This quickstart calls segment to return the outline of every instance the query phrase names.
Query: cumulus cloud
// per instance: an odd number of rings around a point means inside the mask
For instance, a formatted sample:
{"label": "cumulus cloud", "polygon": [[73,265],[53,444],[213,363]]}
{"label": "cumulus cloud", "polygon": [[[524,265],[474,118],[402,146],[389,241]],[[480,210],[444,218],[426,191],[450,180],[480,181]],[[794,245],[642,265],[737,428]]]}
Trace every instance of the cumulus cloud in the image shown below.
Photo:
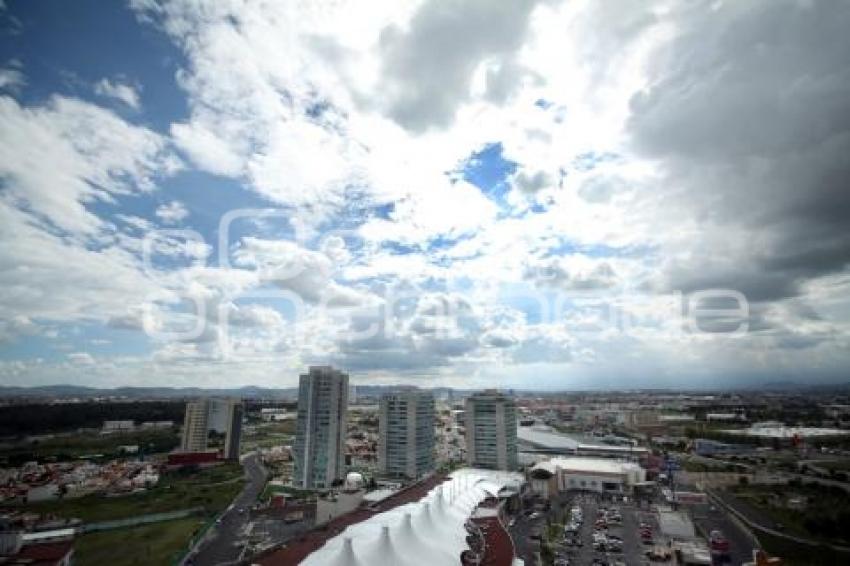
{"label": "cumulus cloud", "polygon": [[174,224],[179,223],[188,217],[189,212],[184,203],[175,200],[169,203],[160,205],[155,211],[155,215],[166,224]]}
{"label": "cumulus cloud", "polygon": [[141,106],[140,98],[137,90],[133,87],[125,83],[114,81],[104,78],[97,82],[94,87],[95,93],[101,96],[114,99],[134,110],[139,110]]}
{"label": "cumulus cloud", "polygon": [[[94,200],[111,201],[117,196],[154,190],[155,177],[171,175],[180,165],[169,152],[167,141],[151,130],[131,125],[107,110],[76,99],[54,96],[43,106],[25,107],[8,97],[0,97],[0,139],[17,141],[13,144],[7,142],[0,150],[0,174],[14,199],[59,228],[72,232],[92,233],[102,228],[104,223],[86,208],[85,204]],[[50,167],[42,166],[49,161]]]}
{"label": "cumulus cloud", "polygon": [[[305,362],[332,362],[377,379],[428,376],[428,383],[538,385],[665,382],[730,375],[758,378],[779,371],[843,376],[848,350],[847,193],[848,113],[848,7],[834,3],[772,2],[694,4],[587,2],[398,2],[365,11],[358,3],[260,3],[133,0],[139,19],[167,35],[184,56],[175,77],[189,111],[160,132],[132,123],[95,104],[57,95],[31,105],[5,97],[0,104],[0,146],[0,263],[1,309],[0,338],[5,344],[65,323],[105,324],[112,329],[179,329],[200,321],[204,331],[191,338],[150,337],[150,356],[120,361],[127,379],[221,380],[227,360],[239,360],[241,378],[267,383],[278,370],[295,376]],[[179,168],[175,149],[197,170],[222,177],[237,201],[245,188],[291,217],[285,231],[265,222],[242,227],[229,253],[234,265],[212,265],[210,244],[173,234],[154,241],[152,266],[143,265],[143,236],[162,224],[192,228],[214,237],[195,209],[195,194],[155,194],[158,182]],[[721,332],[693,333],[682,320],[691,292],[716,287],[741,291],[749,302],[747,335],[732,340]],[[92,365],[0,363],[6,380],[68,375],[97,380],[107,372],[100,354]],[[112,77],[96,88],[144,118],[137,91]],[[571,300],[545,320],[546,303],[559,294],[599,299],[600,313]],[[457,167],[478,149],[497,144],[502,152],[479,163],[474,175]],[[157,209],[148,219],[143,208],[107,213],[138,197]],[[414,290],[403,305],[393,301],[397,290]],[[20,88],[23,77],[12,74],[7,86]],[[731,322],[720,318],[707,324],[715,330]]]}
{"label": "cumulus cloud", "polygon": [[278,240],[265,240],[253,237],[242,239],[241,244],[234,254],[237,265],[255,270],[260,281],[271,284],[280,289],[293,292],[309,303],[319,303],[330,308],[339,307],[350,307],[373,300],[368,293],[341,284],[334,279],[334,261],[324,253],[305,249],[294,242]]}
{"label": "cumulus cloud", "polygon": [[74,352],[67,355],[68,360],[73,364],[78,365],[95,365],[95,360],[89,353],[85,352]]}
{"label": "cumulus cloud", "polygon": [[615,286],[618,282],[617,274],[607,261],[595,262],[580,257],[575,256],[564,258],[555,258],[536,261],[526,265],[524,275],[525,279],[531,281],[537,286],[555,288],[571,291],[586,291],[603,290]]}
{"label": "cumulus cloud", "polygon": [[494,99],[502,102],[518,85],[523,71],[513,56],[523,43],[535,2],[527,1],[494,4],[485,0],[468,2],[444,2],[429,0],[422,4],[404,29],[391,25],[381,32],[380,44],[388,114],[402,126],[416,132],[451,124],[458,106],[469,100],[474,73],[479,65],[486,62],[490,63],[487,79],[487,94]]}
{"label": "cumulus cloud", "polygon": [[535,193],[545,188],[552,187],[555,183],[555,177],[545,171],[538,171],[531,173],[524,171],[519,171],[512,179],[513,184],[516,188],[525,193]]}
{"label": "cumulus cloud", "polygon": [[27,82],[24,75],[16,61],[11,62],[13,63],[5,67],[0,68],[0,90],[15,92],[19,91]]}

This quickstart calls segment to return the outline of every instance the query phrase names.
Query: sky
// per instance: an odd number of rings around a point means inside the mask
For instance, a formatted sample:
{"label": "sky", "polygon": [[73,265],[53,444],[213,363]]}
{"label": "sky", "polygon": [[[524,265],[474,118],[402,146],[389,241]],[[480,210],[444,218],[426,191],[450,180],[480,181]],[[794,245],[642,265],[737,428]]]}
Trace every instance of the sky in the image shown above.
{"label": "sky", "polygon": [[381,2],[224,0],[32,1],[0,1],[0,385],[290,387],[309,364],[331,364],[350,372],[354,383],[535,389],[726,388],[790,381],[802,384],[847,383],[850,358],[850,187],[850,2],[765,0],[699,2],[426,0]]}

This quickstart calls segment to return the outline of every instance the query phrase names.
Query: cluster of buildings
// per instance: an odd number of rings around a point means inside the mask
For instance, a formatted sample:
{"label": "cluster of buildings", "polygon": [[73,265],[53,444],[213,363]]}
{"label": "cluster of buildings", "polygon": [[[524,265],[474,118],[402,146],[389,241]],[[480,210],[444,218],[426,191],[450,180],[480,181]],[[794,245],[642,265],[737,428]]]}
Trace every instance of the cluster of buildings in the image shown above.
{"label": "cluster of buildings", "polygon": [[[347,419],[364,411],[360,408],[350,411],[351,391],[348,374],[331,367],[315,365],[299,378],[291,487],[316,492],[315,500],[284,501],[282,496],[264,513],[281,517],[285,521],[309,517],[319,528],[300,535],[281,549],[260,555],[254,560],[261,564],[430,564],[439,556],[447,563],[478,564],[513,564],[515,550],[504,519],[507,507],[514,513],[525,496],[547,499],[565,490],[581,490],[627,494],[646,482],[645,470],[636,462],[623,459],[565,456],[541,450],[527,473],[523,473],[520,415],[514,396],[493,390],[470,393],[461,405],[439,408],[433,392],[400,387],[381,394],[370,414],[377,412],[377,425],[375,478],[369,490],[362,475],[351,471],[358,445],[367,451],[373,440],[359,429],[353,433]],[[447,461],[457,470],[449,475],[436,471]]]}
{"label": "cluster of buildings", "polygon": [[[299,378],[295,442],[293,448],[294,465],[292,485],[305,489],[328,489],[337,485],[345,478],[349,383],[348,375],[331,367],[315,366]],[[438,422],[434,396],[431,392],[410,388],[385,393],[380,397],[378,409],[379,429],[377,445],[377,472],[384,478],[416,479],[433,472],[436,465],[436,426]],[[513,398],[494,391],[486,391],[468,396],[465,405],[465,451],[467,464],[473,468],[497,470],[514,470],[518,469],[516,404]]]}
{"label": "cluster of buildings", "polygon": [[114,460],[104,464],[98,464],[87,461],[77,461],[57,463],[45,463],[29,462],[21,466],[0,469],[0,502],[34,502],[51,500],[61,497],[78,497],[91,494],[119,494],[145,489],[157,484],[159,480],[159,471],[156,465],[148,462]]}

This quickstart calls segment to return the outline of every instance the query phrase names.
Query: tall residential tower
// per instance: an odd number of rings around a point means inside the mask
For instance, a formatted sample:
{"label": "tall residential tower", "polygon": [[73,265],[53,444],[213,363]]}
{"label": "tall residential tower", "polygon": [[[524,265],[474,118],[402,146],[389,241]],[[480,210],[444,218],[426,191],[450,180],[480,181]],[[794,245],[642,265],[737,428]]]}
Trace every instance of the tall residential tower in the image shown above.
{"label": "tall residential tower", "polygon": [[434,453],[435,435],[434,424],[435,402],[432,393],[416,390],[407,390],[382,395],[380,399],[379,425],[378,465],[381,474],[396,477],[419,478],[434,469]]}
{"label": "tall residential tower", "polygon": [[183,435],[180,449],[184,452],[201,452],[210,449],[219,448],[224,458],[230,460],[239,459],[243,410],[242,401],[231,399],[203,399],[187,403],[184,418]]}
{"label": "tall residential tower", "polygon": [[518,465],[517,450],[517,426],[515,402],[513,398],[502,394],[494,390],[490,390],[474,394],[466,399],[465,410],[467,461],[471,467],[503,470],[516,470]]}
{"label": "tall residential tower", "polygon": [[343,479],[345,471],[345,447],[349,386],[349,378],[347,374],[328,366],[311,366],[307,374],[301,375],[299,381],[298,410],[294,451],[295,465],[293,475],[293,483],[301,488],[310,489],[330,488],[335,480]]}

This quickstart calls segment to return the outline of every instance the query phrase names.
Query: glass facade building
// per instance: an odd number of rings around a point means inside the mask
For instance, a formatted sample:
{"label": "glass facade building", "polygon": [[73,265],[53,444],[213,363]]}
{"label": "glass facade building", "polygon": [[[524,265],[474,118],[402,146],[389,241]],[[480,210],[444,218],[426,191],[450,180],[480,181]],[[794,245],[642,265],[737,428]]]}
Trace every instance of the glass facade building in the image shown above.
{"label": "glass facade building", "polygon": [[418,478],[434,470],[435,431],[434,427],[435,401],[432,393],[414,390],[383,394],[380,400],[379,417],[378,468],[382,475],[394,477]]}
{"label": "glass facade building", "polygon": [[516,408],[514,399],[495,391],[486,391],[474,394],[467,398],[465,405],[466,442],[467,446],[467,462],[471,467],[500,470],[516,470],[518,465],[517,450],[517,429]]}
{"label": "glass facade building", "polygon": [[295,462],[293,476],[293,484],[304,489],[325,489],[331,487],[335,480],[343,480],[345,473],[345,448],[349,385],[349,375],[328,366],[314,366],[299,378],[298,409],[296,428],[296,439],[293,449]]}

